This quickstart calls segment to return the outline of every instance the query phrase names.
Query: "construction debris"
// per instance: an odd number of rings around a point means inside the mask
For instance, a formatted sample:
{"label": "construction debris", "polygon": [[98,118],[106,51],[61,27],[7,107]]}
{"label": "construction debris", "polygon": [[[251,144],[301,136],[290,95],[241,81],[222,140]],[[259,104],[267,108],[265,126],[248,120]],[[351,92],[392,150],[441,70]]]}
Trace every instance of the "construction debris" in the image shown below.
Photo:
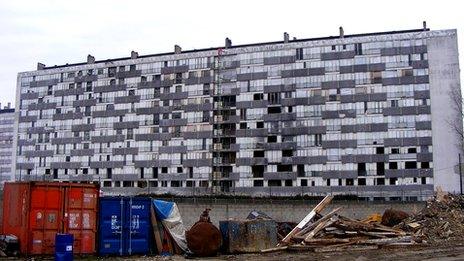
{"label": "construction debris", "polygon": [[[286,246],[288,250],[305,251],[324,252],[362,250],[375,249],[386,246],[403,245],[413,245],[421,241],[413,235],[398,228],[394,228],[381,224],[380,214],[376,214],[372,215],[363,221],[349,218],[338,214],[341,208],[334,209],[324,215],[320,214],[328,205],[333,197],[327,196],[293,229],[287,234],[275,248],[263,250],[262,252],[276,251]],[[387,224],[400,222],[409,216],[407,213],[388,209],[384,215]]]}
{"label": "construction debris", "polygon": [[444,241],[457,239],[461,240],[464,236],[464,195],[453,195],[438,191],[433,199],[429,200],[426,204],[426,207],[416,214],[404,220],[395,227],[414,234],[414,237],[421,238],[429,243],[443,243]]}
{"label": "construction debris", "polygon": [[381,224],[388,226],[394,226],[398,224],[405,219],[409,217],[409,214],[403,211],[391,209],[392,208],[385,210],[381,220]]}

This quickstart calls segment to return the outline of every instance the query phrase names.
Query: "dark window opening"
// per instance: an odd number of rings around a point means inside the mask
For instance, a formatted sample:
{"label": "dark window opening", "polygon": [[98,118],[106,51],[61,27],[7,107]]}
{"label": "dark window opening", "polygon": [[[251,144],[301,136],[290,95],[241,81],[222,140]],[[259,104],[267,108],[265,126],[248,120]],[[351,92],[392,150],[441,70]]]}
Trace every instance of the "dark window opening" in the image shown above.
{"label": "dark window opening", "polygon": [[298,177],[305,177],[305,172],[304,165],[297,165],[297,173]]}
{"label": "dark window opening", "polygon": [[308,186],[308,180],[306,179],[302,179],[301,182],[301,186],[304,187]]}
{"label": "dark window opening", "polygon": [[256,125],[257,128],[264,128],[264,122],[257,122]]}
{"label": "dark window opening", "polygon": [[408,153],[417,153],[417,149],[415,148],[408,148]]}
{"label": "dark window opening", "polygon": [[253,186],[256,187],[263,187],[264,183],[263,180],[254,180],[253,182]]}
{"label": "dark window opening", "polygon": [[430,168],[430,163],[428,162],[421,162],[421,167],[422,169],[426,169]]}
{"label": "dark window opening", "polygon": [[355,54],[358,55],[362,55],[363,53],[362,47],[362,43],[356,43],[355,46]]}
{"label": "dark window opening", "polygon": [[384,154],[385,150],[384,147],[377,147],[376,150],[376,154]]}
{"label": "dark window opening", "polygon": [[252,170],[253,178],[262,178],[264,173],[264,166],[262,165],[254,165],[256,166],[252,166]]}
{"label": "dark window opening", "polygon": [[171,187],[181,187],[181,181],[171,181]]}
{"label": "dark window opening", "polygon": [[421,177],[421,184],[426,184],[426,177]]}
{"label": "dark window opening", "polygon": [[259,100],[263,100],[263,93],[255,93],[253,96],[253,100],[255,101]]}
{"label": "dark window opening", "polygon": [[268,186],[271,187],[283,186],[282,185],[282,181],[280,180],[269,180],[268,182]]}
{"label": "dark window opening", "polygon": [[358,176],[365,176],[367,174],[366,169],[366,163],[358,163]]}
{"label": "dark window opening", "polygon": [[399,154],[399,148],[392,148],[391,150],[391,154]]}
{"label": "dark window opening", "polygon": [[292,157],[293,155],[293,151],[291,150],[282,150],[282,157]]}
{"label": "dark window opening", "polygon": [[277,165],[277,172],[292,172],[292,165]]}
{"label": "dark window opening", "polygon": [[365,178],[362,178],[358,179],[358,185],[361,186],[365,186],[366,184],[366,179]]}
{"label": "dark window opening", "polygon": [[110,179],[112,178],[112,169],[111,168],[107,168],[107,178]]}
{"label": "dark window opening", "polygon": [[315,146],[321,146],[322,144],[322,134],[315,134]]}
{"label": "dark window opening", "polygon": [[390,180],[389,184],[392,185],[396,185],[398,179],[396,178],[390,178]]}
{"label": "dark window opening", "polygon": [[183,173],[183,168],[181,167],[177,167],[177,173]]}
{"label": "dark window opening", "polygon": [[277,141],[277,136],[268,136],[267,139],[269,143],[276,143]]}
{"label": "dark window opening", "polygon": [[292,180],[285,180],[285,182],[284,182],[286,187],[290,187],[294,185],[293,184]]}
{"label": "dark window opening", "polygon": [[241,124],[240,122],[240,129],[247,129],[247,123],[246,122],[242,122]]}
{"label": "dark window opening", "polygon": [[162,167],[161,172],[161,173],[165,174],[168,173],[168,168],[166,167]]}
{"label": "dark window opening", "polygon": [[385,179],[383,178],[377,178],[376,181],[376,185],[385,185]]}
{"label": "dark window opening", "polygon": [[405,164],[405,169],[416,169],[417,167],[417,162],[413,161],[406,161]]}
{"label": "dark window opening", "polygon": [[155,179],[159,178],[158,177],[158,168],[157,167],[153,167],[152,171],[152,175],[154,176],[151,176]]}
{"label": "dark window opening", "polygon": [[377,175],[385,175],[385,163],[383,162],[378,162],[376,163],[377,171]]}
{"label": "dark window opening", "polygon": [[264,157],[264,151],[254,151],[253,153],[253,157]]}
{"label": "dark window opening", "polygon": [[268,114],[274,114],[281,113],[281,107],[268,107]]}
{"label": "dark window opening", "polygon": [[396,162],[389,162],[389,169],[398,169],[398,163]]}
{"label": "dark window opening", "polygon": [[346,186],[353,186],[354,184],[354,179],[346,179]]}
{"label": "dark window opening", "polygon": [[296,49],[296,60],[302,60],[303,58],[303,48],[300,48]]}

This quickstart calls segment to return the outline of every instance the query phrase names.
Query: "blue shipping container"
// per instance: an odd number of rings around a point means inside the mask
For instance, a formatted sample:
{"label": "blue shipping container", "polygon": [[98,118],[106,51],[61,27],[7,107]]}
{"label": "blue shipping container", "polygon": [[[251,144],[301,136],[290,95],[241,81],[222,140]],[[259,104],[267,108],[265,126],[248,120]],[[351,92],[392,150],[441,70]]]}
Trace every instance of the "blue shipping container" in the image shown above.
{"label": "blue shipping container", "polygon": [[72,234],[56,234],[55,237],[55,254],[54,256],[56,261],[72,261],[73,259],[73,248],[74,238]]}
{"label": "blue shipping container", "polygon": [[100,197],[99,214],[99,255],[121,255],[144,254],[150,254],[151,250],[152,242],[151,211],[150,213],[151,202],[151,198],[133,197]]}

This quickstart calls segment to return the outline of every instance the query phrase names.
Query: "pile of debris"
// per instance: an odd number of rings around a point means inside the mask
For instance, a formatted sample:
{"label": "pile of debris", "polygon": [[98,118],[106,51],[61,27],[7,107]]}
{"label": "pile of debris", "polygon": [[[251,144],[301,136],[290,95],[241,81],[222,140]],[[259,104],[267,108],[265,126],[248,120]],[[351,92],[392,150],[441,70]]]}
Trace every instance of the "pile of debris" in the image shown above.
{"label": "pile of debris", "polygon": [[[363,220],[352,219],[338,214],[340,208],[336,208],[325,215],[321,215],[322,210],[330,203],[333,198],[332,196],[327,196],[289,233],[284,237],[276,248],[262,251],[267,252],[284,249],[299,250],[312,250],[316,252],[325,252],[345,250],[356,250],[375,249],[385,246],[400,246],[417,244],[421,240],[413,235],[399,228],[394,228],[381,224],[379,215]],[[396,224],[402,220],[395,220],[395,217],[403,216],[408,217],[391,210],[386,211],[387,217],[382,223],[394,222]]]}
{"label": "pile of debris", "polygon": [[404,220],[394,228],[403,230],[414,234],[414,237],[421,238],[430,243],[441,243],[444,241],[464,238],[464,195],[452,195],[438,191],[434,197],[426,203],[426,207],[416,214]]}

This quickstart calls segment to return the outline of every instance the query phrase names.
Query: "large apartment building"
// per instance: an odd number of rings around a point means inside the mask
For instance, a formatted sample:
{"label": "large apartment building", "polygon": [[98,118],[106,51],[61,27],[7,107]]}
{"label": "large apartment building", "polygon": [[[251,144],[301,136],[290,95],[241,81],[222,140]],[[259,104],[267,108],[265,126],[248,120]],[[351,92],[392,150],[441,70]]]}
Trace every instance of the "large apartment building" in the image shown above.
{"label": "large apartment building", "polygon": [[14,108],[12,108],[10,103],[7,104],[7,106],[2,107],[0,103],[0,189],[3,189],[3,185],[5,181],[9,181],[12,179],[12,175],[13,141],[14,130],[15,112]]}
{"label": "large apartment building", "polygon": [[460,95],[460,86],[456,30],[429,30],[424,25],[423,29],[350,35],[344,35],[342,27],[338,36],[308,39],[291,39],[285,32],[283,41],[235,45],[227,38],[223,47],[184,51],[176,44],[174,52],[140,56],[136,51],[129,57],[96,61],[90,54],[84,63],[48,66],[39,63],[36,71],[23,72],[18,75],[15,168],[15,180],[98,181],[106,194],[163,193],[190,195],[213,193],[274,196],[337,194],[353,194],[361,197],[397,199],[428,197],[438,186],[447,191],[459,191],[459,174],[455,171],[461,149],[459,138],[450,126],[450,122],[461,122],[460,114],[451,106],[450,92],[454,90]]}

